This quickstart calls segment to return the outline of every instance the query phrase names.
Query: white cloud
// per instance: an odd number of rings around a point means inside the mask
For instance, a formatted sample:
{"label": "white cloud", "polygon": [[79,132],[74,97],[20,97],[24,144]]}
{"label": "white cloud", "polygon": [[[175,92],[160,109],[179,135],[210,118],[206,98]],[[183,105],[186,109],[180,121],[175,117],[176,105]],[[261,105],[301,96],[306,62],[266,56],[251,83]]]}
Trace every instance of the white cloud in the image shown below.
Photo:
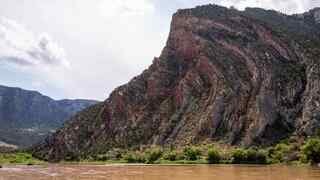
{"label": "white cloud", "polygon": [[60,66],[69,67],[69,62],[67,61],[65,53],[63,49],[49,37],[49,35],[44,33],[39,35],[38,37],[34,35],[31,31],[29,31],[23,26],[12,20],[5,18],[0,18],[0,63],[6,63],[13,64],[19,66],[33,66],[37,65],[54,66]]}
{"label": "white cloud", "polygon": [[149,0],[114,0],[111,2],[106,0],[102,0],[99,6],[102,15],[107,18],[111,18],[116,17],[118,18],[122,16],[128,16],[143,15],[154,11],[154,7],[153,3]]}

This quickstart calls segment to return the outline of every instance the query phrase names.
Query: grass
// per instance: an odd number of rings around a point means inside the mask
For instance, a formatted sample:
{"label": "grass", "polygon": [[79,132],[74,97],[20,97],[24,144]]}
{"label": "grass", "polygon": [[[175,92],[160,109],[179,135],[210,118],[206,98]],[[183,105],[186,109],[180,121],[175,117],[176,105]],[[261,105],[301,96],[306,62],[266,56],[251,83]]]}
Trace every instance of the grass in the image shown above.
{"label": "grass", "polygon": [[0,165],[41,165],[46,164],[46,162],[33,158],[31,154],[25,153],[1,153],[0,156]]}

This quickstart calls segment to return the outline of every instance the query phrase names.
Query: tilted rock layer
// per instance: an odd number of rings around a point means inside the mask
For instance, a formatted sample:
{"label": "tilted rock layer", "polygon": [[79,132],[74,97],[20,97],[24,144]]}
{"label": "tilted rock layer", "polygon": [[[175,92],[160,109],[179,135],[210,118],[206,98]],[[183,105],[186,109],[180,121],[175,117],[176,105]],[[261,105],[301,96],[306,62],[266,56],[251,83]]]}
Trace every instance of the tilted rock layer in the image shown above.
{"label": "tilted rock layer", "polygon": [[114,90],[105,102],[89,108],[74,116],[68,124],[45,142],[34,149],[35,156],[51,160],[60,160],[71,154],[81,156],[102,153],[114,148],[127,148],[153,144],[181,146],[206,142],[221,141],[235,145],[271,144],[285,138],[292,136],[302,138],[313,135],[320,125],[320,27],[316,18],[317,9],[304,14],[288,16],[277,12],[254,8],[239,11],[213,5],[207,5],[191,9],[179,10],[173,17],[170,34],[165,48],[159,58],[155,58],[152,65],[140,75],[132,79],[129,83]]}

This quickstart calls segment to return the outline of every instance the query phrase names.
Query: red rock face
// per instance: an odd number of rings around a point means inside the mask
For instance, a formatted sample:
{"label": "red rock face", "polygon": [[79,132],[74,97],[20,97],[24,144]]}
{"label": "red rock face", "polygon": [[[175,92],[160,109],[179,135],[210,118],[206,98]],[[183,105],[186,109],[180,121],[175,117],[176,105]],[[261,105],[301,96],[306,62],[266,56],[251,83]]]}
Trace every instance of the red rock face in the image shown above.
{"label": "red rock face", "polygon": [[[301,34],[301,29],[312,31],[317,28],[304,22],[298,18],[265,12],[280,19],[288,18],[288,22],[283,24],[283,29],[279,29],[276,25],[279,21],[273,21],[258,14],[253,15],[250,11],[243,12],[210,5],[192,9],[179,11],[173,17],[170,34],[165,48],[159,58],[155,58],[152,65],[140,75],[134,78],[127,84],[116,89],[104,103],[90,108],[76,115],[66,126],[51,137],[43,144],[35,148],[34,155],[52,160],[60,160],[71,154],[76,155],[96,154],[105,152],[113,148],[127,148],[153,144],[181,146],[191,144],[221,140],[234,145],[270,144],[291,136],[303,137],[313,134],[320,125],[320,94],[320,60],[320,40],[316,38],[311,38],[310,34]],[[296,29],[291,27],[290,23],[300,24]]]}

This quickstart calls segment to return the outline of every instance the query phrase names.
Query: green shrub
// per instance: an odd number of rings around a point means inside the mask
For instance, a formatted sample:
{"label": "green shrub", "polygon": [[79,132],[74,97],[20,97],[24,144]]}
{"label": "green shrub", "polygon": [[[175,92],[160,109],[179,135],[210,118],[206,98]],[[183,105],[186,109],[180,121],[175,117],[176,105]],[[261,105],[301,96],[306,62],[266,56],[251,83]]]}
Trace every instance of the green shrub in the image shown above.
{"label": "green shrub", "polygon": [[232,155],[232,163],[235,164],[239,164],[243,163],[247,161],[247,155],[246,150],[238,148],[239,149],[237,149],[233,151],[231,157]]}
{"label": "green shrub", "polygon": [[97,161],[103,161],[114,160],[118,160],[122,159],[122,153],[124,152],[119,149],[113,149],[103,154],[91,155],[90,155],[88,159],[89,159]]}
{"label": "green shrub", "polygon": [[280,151],[286,153],[290,151],[291,147],[289,145],[282,143],[278,144],[275,146],[275,151]]}
{"label": "green shrub", "polygon": [[256,161],[257,162],[260,164],[267,164],[268,162],[268,157],[266,151],[260,150],[257,152]]}
{"label": "green shrub", "polygon": [[145,155],[143,153],[137,152],[130,152],[126,153],[123,157],[123,159],[128,163],[145,163],[146,161]]}
{"label": "green shrub", "polygon": [[198,160],[201,154],[200,150],[198,148],[194,147],[186,147],[184,150],[185,161],[186,160],[194,161]]}
{"label": "green shrub", "polygon": [[306,156],[302,153],[300,155],[300,160],[299,158],[300,163],[306,164],[310,162],[309,161]]}
{"label": "green shrub", "polygon": [[71,152],[68,152],[65,157],[65,161],[71,161],[69,162],[73,161],[72,162],[76,161],[80,161],[80,158],[75,154]]}
{"label": "green shrub", "polygon": [[320,163],[320,139],[309,139],[302,148],[302,153],[306,158],[307,161],[313,163]]}
{"label": "green shrub", "polygon": [[279,151],[275,151],[275,152],[271,157],[272,162],[275,163],[281,163],[285,161],[285,156],[283,152]]}
{"label": "green shrub", "polygon": [[287,157],[289,154],[291,150],[291,146],[286,144],[281,143],[279,144],[278,144],[274,147],[269,148],[267,153],[269,158],[271,159],[272,163],[282,163],[287,161]]}
{"label": "green shrub", "polygon": [[246,152],[247,154],[247,158],[246,162],[252,164],[267,164],[267,153],[265,151],[252,149],[248,149]]}
{"label": "green shrub", "polygon": [[173,161],[178,160],[178,155],[177,151],[171,150],[172,151],[165,152],[163,155],[163,159],[166,160]]}
{"label": "green shrub", "polygon": [[290,144],[290,139],[287,138],[280,141],[281,144],[286,144],[286,145]]}
{"label": "green shrub", "polygon": [[128,153],[124,155],[123,158],[123,159],[129,163],[135,163],[136,161],[135,155],[131,153]]}
{"label": "green shrub", "polygon": [[146,153],[146,163],[151,164],[160,159],[162,155],[162,151],[161,148],[157,147],[156,148],[152,148],[147,150]]}
{"label": "green shrub", "polygon": [[235,164],[267,164],[268,161],[267,154],[265,151],[252,149],[244,150],[246,149],[236,149],[236,150],[232,152],[232,163]]}
{"label": "green shrub", "polygon": [[110,159],[108,155],[106,154],[99,154],[101,155],[97,155],[95,158],[95,160],[100,161],[106,161]]}
{"label": "green shrub", "polygon": [[208,151],[207,155],[208,155],[207,159],[209,164],[218,164],[220,162],[221,158],[220,152],[215,148],[213,147],[211,148],[209,148]]}

